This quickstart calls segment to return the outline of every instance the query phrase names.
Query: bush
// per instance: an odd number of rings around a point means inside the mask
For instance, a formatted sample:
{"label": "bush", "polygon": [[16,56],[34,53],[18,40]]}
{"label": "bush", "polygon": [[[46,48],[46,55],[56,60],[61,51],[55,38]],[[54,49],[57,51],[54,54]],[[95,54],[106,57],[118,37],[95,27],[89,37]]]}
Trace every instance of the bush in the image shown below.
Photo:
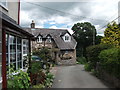
{"label": "bush", "polygon": [[49,88],[51,87],[53,82],[54,76],[54,75],[49,72],[47,73],[46,74],[45,86]]}
{"label": "bush", "polygon": [[37,84],[39,85],[35,85],[31,88],[44,88],[46,87],[42,84]]}
{"label": "bush", "polygon": [[[15,71],[11,68],[8,73],[9,73],[8,76],[7,84],[7,88],[29,88],[30,84],[30,76],[29,78],[28,73],[24,72],[21,70],[15,70]],[[16,75],[13,74],[16,73]],[[17,73],[18,73],[18,74],[17,75]]]}
{"label": "bush", "polygon": [[90,63],[86,63],[84,66],[85,70],[87,71],[91,71],[93,69],[93,65]]}
{"label": "bush", "polygon": [[31,80],[31,84],[34,85],[38,84],[39,82],[40,84],[44,83],[45,79],[45,75],[42,69],[42,66],[40,60],[39,62],[35,62],[35,61],[31,63],[31,68],[28,69],[28,71],[30,74]]}
{"label": "bush", "polygon": [[100,64],[103,70],[104,70],[110,74],[111,74],[119,78],[120,76],[120,49],[116,48],[114,48],[110,49],[101,51],[100,55],[99,56],[100,60]]}
{"label": "bush", "polygon": [[87,47],[86,51],[87,61],[93,64],[93,68],[96,68],[96,63],[100,61],[98,57],[100,52],[103,50],[111,48],[113,46],[106,44],[98,44],[100,45],[96,45],[88,47]]}
{"label": "bush", "polygon": [[87,63],[86,58],[84,57],[77,57],[77,60],[78,64],[83,64]]}

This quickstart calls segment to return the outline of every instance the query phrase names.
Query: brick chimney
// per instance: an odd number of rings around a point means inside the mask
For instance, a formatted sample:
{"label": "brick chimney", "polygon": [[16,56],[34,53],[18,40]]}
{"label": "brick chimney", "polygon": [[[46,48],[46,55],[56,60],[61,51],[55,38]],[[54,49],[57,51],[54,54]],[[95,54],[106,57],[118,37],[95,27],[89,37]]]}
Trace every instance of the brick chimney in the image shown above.
{"label": "brick chimney", "polygon": [[32,19],[31,28],[35,28],[35,24],[33,20]]}

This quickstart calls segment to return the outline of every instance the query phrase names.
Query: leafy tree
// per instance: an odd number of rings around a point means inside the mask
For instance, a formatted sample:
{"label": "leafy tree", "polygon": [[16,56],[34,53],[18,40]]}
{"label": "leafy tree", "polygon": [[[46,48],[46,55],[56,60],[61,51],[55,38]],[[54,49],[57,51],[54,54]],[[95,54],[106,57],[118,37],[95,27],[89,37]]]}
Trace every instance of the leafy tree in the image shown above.
{"label": "leafy tree", "polygon": [[102,40],[103,36],[98,36],[100,35],[96,36],[95,44],[97,45],[101,43],[101,38]]}
{"label": "leafy tree", "polygon": [[108,27],[106,28],[104,33],[105,37],[101,39],[101,43],[105,43],[113,45],[116,47],[120,47],[120,26],[114,22],[110,23],[106,26]]}
{"label": "leafy tree", "polygon": [[96,32],[95,25],[94,27],[91,23],[87,22],[83,22],[85,23],[80,23],[74,24],[74,27],[73,25],[72,29],[74,32],[74,34],[73,35],[77,42],[77,51],[76,49],[77,53],[77,56],[81,56],[79,55],[85,56],[85,51],[86,47],[91,46],[89,45],[94,45],[95,44]]}

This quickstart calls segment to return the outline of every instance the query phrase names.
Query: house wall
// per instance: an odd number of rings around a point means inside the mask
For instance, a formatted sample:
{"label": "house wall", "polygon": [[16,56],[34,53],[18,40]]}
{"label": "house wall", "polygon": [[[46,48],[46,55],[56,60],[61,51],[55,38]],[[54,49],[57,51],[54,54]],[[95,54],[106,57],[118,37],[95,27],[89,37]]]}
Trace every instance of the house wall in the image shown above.
{"label": "house wall", "polygon": [[[59,62],[56,64],[61,65],[71,65],[76,64],[76,50],[71,50],[67,51],[69,50],[63,50],[65,51],[61,51],[58,53],[57,60],[58,58],[57,62]],[[66,54],[66,52],[67,52],[67,53]]]}
{"label": "house wall", "polygon": [[[40,43],[37,42],[37,39],[36,41],[32,41],[32,49],[33,51],[36,50],[40,49],[44,47],[46,47],[50,49],[54,49],[52,53],[51,54],[54,61],[55,59],[56,64],[61,65],[71,65],[76,64],[76,49],[72,50],[59,50],[56,45],[53,39],[50,44],[49,42],[48,44],[48,42],[44,40]],[[67,58],[68,59],[65,58],[66,56]]]}
{"label": "house wall", "polygon": [[2,5],[2,7],[0,4],[0,10],[5,14],[9,16],[13,19],[18,23],[18,1],[20,0],[15,0],[15,2],[11,2],[11,0],[7,0],[7,5],[6,6]]}
{"label": "house wall", "polygon": [[[2,75],[1,77],[2,72],[1,74],[2,68],[1,70],[2,64],[2,21],[0,19],[0,82],[1,80]],[[1,86],[0,88],[1,90]]]}
{"label": "house wall", "polygon": [[44,47],[46,47],[50,49],[52,49],[54,45],[55,44],[53,40],[52,39],[50,43],[45,40],[42,40],[42,42],[32,41],[32,49],[35,50],[40,49]]}

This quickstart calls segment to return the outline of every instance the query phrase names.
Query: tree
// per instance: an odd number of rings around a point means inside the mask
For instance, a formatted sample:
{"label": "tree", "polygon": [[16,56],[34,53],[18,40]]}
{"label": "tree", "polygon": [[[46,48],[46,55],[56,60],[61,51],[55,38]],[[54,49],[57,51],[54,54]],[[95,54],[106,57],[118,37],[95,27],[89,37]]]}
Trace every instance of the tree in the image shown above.
{"label": "tree", "polygon": [[102,40],[103,36],[98,36],[100,35],[96,36],[95,44],[97,45],[101,43],[101,38]]}
{"label": "tree", "polygon": [[116,47],[120,47],[120,27],[117,23],[116,25],[116,22],[113,22],[108,24],[106,30],[105,28],[104,35],[105,35],[104,38],[101,39],[101,43],[104,43],[114,45]]}
{"label": "tree", "polygon": [[95,25],[94,27],[91,23],[87,22],[83,22],[85,23],[80,23],[74,24],[73,28],[72,26],[73,33],[74,31],[73,37],[76,39],[77,43],[77,47],[76,52],[77,50],[77,56],[81,56],[79,55],[85,56],[85,51],[86,47],[91,46],[89,45],[94,45],[95,44],[96,32]]}

